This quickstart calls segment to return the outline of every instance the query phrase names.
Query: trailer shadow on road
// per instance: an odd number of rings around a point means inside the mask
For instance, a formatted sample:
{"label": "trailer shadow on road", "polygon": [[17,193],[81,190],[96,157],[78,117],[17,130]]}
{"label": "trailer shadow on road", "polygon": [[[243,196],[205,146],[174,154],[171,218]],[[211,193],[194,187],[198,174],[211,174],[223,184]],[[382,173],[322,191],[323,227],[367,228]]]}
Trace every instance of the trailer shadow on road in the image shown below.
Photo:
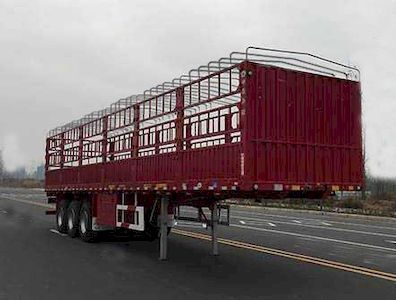
{"label": "trailer shadow on road", "polygon": [[213,296],[220,295],[236,299],[247,298],[265,298],[265,295],[271,295],[271,299],[279,297],[284,299],[293,295],[297,298],[327,298],[336,297],[340,300],[340,285],[346,295],[354,295],[358,286],[360,290],[368,288],[364,296],[372,295],[388,283],[390,288],[392,284],[363,276],[316,266],[260,253],[224,246],[220,247],[221,256],[210,256],[210,243],[171,234],[169,240],[169,259],[165,261],[158,261],[158,241],[151,242],[142,240],[120,239],[103,240],[98,248],[102,259],[118,267],[114,269],[120,277],[128,276],[129,271],[139,272],[145,275],[150,274],[150,279],[161,286],[166,284],[184,292],[201,293],[207,296]]}
{"label": "trailer shadow on road", "polygon": [[[209,242],[181,236],[174,233],[169,234],[169,253],[167,261],[159,261],[158,256],[159,241],[150,242],[141,239],[119,238],[104,238],[99,243],[90,244],[51,232],[55,228],[53,220],[44,215],[42,208],[8,202],[0,208],[8,213],[0,214],[0,300],[4,294],[6,299],[33,299],[54,299],[74,298],[119,299],[127,295],[141,299],[156,299],[160,297],[166,299],[255,299],[259,298],[280,299],[372,299],[381,295],[381,299],[394,299],[396,292],[396,286],[393,282],[315,265],[249,250],[220,245],[220,256],[215,257],[210,254],[211,246]],[[16,284],[21,288],[15,289]]]}

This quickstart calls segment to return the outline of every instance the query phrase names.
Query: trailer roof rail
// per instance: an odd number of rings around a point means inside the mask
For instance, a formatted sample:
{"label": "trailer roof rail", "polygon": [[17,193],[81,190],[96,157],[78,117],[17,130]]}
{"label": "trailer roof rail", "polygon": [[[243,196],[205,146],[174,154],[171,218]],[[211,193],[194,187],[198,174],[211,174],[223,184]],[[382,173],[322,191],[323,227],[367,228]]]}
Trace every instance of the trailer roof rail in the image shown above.
{"label": "trailer roof rail", "polygon": [[[300,56],[306,57],[325,63],[345,69],[346,71],[337,70],[339,72],[345,74],[347,79],[358,81],[360,80],[360,70],[356,67],[343,64],[323,57],[309,53],[305,52],[294,51],[272,48],[267,48],[252,46],[247,47],[245,52],[246,54],[246,60],[252,54],[248,51],[253,50],[268,52],[272,52],[289,55],[296,56]],[[289,56],[285,56],[282,58],[292,58]],[[324,67],[323,65],[315,65],[320,67]],[[300,60],[302,62],[307,63],[306,61]],[[314,65],[316,64],[310,63]]]}

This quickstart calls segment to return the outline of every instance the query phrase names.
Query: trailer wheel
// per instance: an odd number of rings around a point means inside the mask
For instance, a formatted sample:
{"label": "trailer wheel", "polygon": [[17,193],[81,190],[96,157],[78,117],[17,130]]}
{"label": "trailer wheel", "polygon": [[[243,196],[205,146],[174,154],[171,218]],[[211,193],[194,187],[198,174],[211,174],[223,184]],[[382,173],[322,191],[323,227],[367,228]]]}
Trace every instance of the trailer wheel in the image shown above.
{"label": "trailer wheel", "polygon": [[156,240],[159,236],[159,229],[151,224],[150,223],[146,223],[145,225],[145,229],[144,233],[147,239],[147,240],[152,241]]}
{"label": "trailer wheel", "polygon": [[66,200],[62,200],[57,204],[56,217],[56,227],[59,233],[67,233],[67,209],[68,203]]}
{"label": "trailer wheel", "polygon": [[95,242],[97,239],[97,234],[96,232],[92,230],[92,217],[91,206],[90,202],[86,201],[82,205],[80,212],[79,221],[79,230],[80,238],[85,242]]}
{"label": "trailer wheel", "polygon": [[77,236],[78,232],[79,215],[80,207],[80,202],[78,201],[72,201],[67,210],[67,234],[71,237],[73,238]]}

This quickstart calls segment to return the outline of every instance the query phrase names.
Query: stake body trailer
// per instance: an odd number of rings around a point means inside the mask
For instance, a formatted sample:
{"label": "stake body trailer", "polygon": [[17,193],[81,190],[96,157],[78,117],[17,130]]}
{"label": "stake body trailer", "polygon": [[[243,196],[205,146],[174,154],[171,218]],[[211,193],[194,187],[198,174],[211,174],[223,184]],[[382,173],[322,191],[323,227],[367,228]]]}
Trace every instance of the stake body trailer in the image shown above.
{"label": "stake body trailer", "polygon": [[192,70],[187,74],[116,102],[106,109],[89,114],[80,119],[50,131],[46,141],[46,174],[45,185],[49,202],[56,203],[56,217],[58,230],[88,241],[95,240],[97,231],[124,228],[142,232],[152,238],[161,237],[161,257],[166,258],[166,232],[171,225],[171,220],[180,204],[199,208],[198,221],[207,220],[201,208],[207,207],[212,211],[210,225],[215,246],[215,229],[221,213],[219,201],[229,198],[322,198],[336,191],[359,191],[363,185],[363,171],[360,76],[359,70],[312,54],[256,47],[249,47],[243,52],[233,52],[229,56]]}

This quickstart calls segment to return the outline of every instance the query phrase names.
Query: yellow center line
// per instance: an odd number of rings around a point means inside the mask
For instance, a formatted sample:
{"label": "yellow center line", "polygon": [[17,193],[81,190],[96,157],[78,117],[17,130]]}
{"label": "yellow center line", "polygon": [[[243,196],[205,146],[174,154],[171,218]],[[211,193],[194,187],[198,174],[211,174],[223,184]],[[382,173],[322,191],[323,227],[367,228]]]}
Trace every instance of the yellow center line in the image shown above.
{"label": "yellow center line", "polygon": [[[396,274],[383,272],[378,270],[361,267],[315,257],[300,254],[277,249],[270,248],[244,242],[221,238],[219,238],[217,242],[230,246],[254,251],[278,256],[304,262],[323,266],[331,268],[378,278],[396,282]],[[187,231],[173,228],[172,233],[193,238],[204,240],[211,241],[211,236],[195,232]],[[6,199],[42,207],[47,208],[54,208],[54,205],[8,197],[1,196]]]}
{"label": "yellow center line", "polygon": [[[283,257],[303,262],[310,263],[327,267],[360,274],[364,275],[383,279],[391,281],[396,282],[396,274],[388,273],[377,270],[342,263],[319,258],[286,251],[275,249],[238,241],[220,238],[218,240],[219,243],[235,247],[254,251]],[[177,229],[173,229],[172,233],[189,237],[210,241],[211,237],[207,235],[199,233]]]}

